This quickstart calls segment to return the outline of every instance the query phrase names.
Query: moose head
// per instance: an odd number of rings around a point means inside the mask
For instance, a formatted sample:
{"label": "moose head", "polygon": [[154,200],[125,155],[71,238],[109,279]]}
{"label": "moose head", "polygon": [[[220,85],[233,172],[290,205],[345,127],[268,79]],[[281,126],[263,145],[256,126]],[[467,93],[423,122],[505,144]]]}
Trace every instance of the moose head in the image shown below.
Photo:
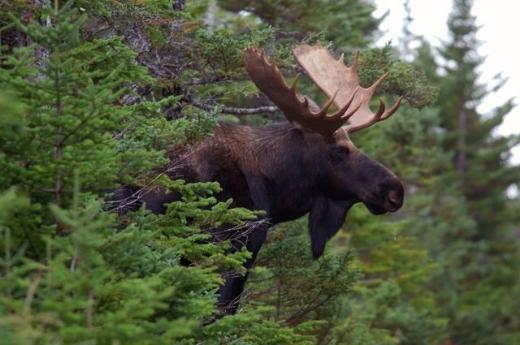
{"label": "moose head", "polygon": [[[247,49],[245,53],[245,65],[250,77],[257,86],[283,113],[289,122],[300,129],[306,137],[307,148],[304,154],[313,161],[317,169],[316,176],[320,179],[318,196],[314,196],[314,200],[310,210],[309,223],[313,254],[316,258],[322,254],[326,241],[336,233],[343,223],[347,212],[354,203],[361,202],[374,214],[380,214],[397,211],[403,204],[404,188],[396,175],[377,161],[372,160],[355,147],[350,138],[350,134],[387,119],[399,108],[402,97],[388,110],[381,99],[376,113],[370,110],[370,102],[377,88],[388,74],[382,76],[368,88],[361,88],[357,74],[359,53],[355,54],[352,65],[348,68],[343,62],[343,55],[337,60],[332,57],[326,48],[319,46],[299,45],[293,51],[297,61],[311,79],[330,99],[320,108],[308,97],[297,93],[298,75],[289,87],[275,62],[269,63],[263,51],[253,48]],[[328,114],[333,103],[336,108],[335,112]]]}

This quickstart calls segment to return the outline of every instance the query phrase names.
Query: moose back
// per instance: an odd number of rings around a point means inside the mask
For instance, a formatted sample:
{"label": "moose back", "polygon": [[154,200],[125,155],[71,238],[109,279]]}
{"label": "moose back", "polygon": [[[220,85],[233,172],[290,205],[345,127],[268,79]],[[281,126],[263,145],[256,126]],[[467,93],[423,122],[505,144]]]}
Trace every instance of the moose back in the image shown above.
{"label": "moose back", "polygon": [[[266,222],[250,231],[232,234],[232,245],[237,251],[245,245],[253,256],[244,265],[249,269],[253,264],[271,225],[309,215],[309,231],[313,256],[317,258],[322,255],[327,241],[340,229],[351,206],[361,201],[374,215],[397,211],[403,204],[404,189],[398,177],[386,167],[363,154],[350,140],[349,134],[370,126],[391,116],[399,107],[401,98],[389,110],[381,101],[375,114],[369,108],[372,96],[386,74],[368,88],[361,87],[357,78],[358,54],[350,68],[343,64],[343,56],[338,60],[334,59],[326,49],[320,46],[299,45],[293,51],[296,59],[316,85],[329,97],[329,101],[320,109],[311,99],[296,92],[297,77],[289,87],[275,63],[269,63],[262,51],[252,48],[245,50],[245,68],[257,86],[283,113],[289,122],[257,127],[240,125],[220,124],[212,137],[185,152],[181,162],[173,160],[174,169],[169,169],[171,177],[184,179],[191,182],[202,181],[218,181],[222,188],[221,199],[233,199],[235,206],[264,211]],[[247,275],[228,278],[219,291],[219,308],[222,313],[236,312]],[[166,203],[174,201],[177,195],[148,190],[133,201],[137,206],[143,203],[154,212],[164,212]],[[118,199],[134,195],[136,188],[124,187],[116,192]],[[329,110],[334,103],[336,111],[330,115]]]}

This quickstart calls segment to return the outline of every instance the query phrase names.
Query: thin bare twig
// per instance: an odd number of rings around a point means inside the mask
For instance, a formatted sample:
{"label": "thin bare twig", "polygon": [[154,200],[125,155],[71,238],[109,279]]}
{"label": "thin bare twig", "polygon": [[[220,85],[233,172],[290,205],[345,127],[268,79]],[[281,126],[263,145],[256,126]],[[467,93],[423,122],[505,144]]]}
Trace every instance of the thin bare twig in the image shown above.
{"label": "thin bare twig", "polygon": [[38,286],[42,278],[44,273],[42,269],[39,269],[36,273],[28,288],[24,302],[24,314],[29,314],[30,312],[31,305]]}
{"label": "thin bare twig", "polygon": [[223,106],[207,104],[196,100],[191,100],[190,103],[194,106],[198,108],[202,109],[206,111],[211,111],[218,107],[219,107],[222,113],[230,114],[235,115],[249,115],[266,113],[270,113],[270,114],[278,112],[278,108],[274,106],[263,106],[251,108],[227,107]]}
{"label": "thin bare twig", "polygon": [[71,261],[70,268],[68,269],[72,272],[74,272],[76,268],[77,262],[79,258],[79,248],[76,246],[73,257]]}

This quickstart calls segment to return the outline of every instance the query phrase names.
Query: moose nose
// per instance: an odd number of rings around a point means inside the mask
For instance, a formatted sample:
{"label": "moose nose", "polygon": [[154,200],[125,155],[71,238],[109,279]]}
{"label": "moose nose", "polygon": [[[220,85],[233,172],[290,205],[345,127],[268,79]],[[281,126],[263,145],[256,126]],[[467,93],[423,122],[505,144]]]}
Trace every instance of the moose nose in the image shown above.
{"label": "moose nose", "polygon": [[388,192],[385,202],[387,210],[391,212],[395,212],[396,211],[402,206],[403,202],[403,192],[400,190],[392,190]]}

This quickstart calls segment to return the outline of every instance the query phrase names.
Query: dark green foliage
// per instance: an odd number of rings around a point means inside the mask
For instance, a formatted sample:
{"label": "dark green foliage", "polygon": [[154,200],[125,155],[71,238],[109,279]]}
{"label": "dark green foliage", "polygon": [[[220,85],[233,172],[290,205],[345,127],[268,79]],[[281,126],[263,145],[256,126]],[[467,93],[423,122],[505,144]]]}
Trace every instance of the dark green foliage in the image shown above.
{"label": "dark green foliage", "polygon": [[365,46],[370,36],[377,28],[380,21],[372,16],[374,8],[371,4],[356,0],[327,1],[323,0],[313,1],[291,0],[277,1],[267,0],[255,1],[219,0],[218,4],[225,9],[236,12],[243,10],[250,11],[270,25],[279,29],[283,33],[289,34],[293,32],[297,35],[314,35],[322,32],[326,40],[332,40],[341,46]]}
{"label": "dark green foliage", "polygon": [[[227,243],[212,244],[203,228],[239,223],[257,218],[248,210],[229,208],[230,202],[218,203],[212,195],[220,190],[214,183],[185,185],[182,181],[171,182],[160,176],[148,176],[153,168],[165,163],[164,151],[170,144],[194,142],[206,134],[215,122],[208,114],[200,114],[193,120],[166,121],[160,110],[177,100],[173,96],[158,101],[148,100],[134,105],[125,105],[125,97],[131,96],[128,86],[154,82],[135,61],[135,54],[117,38],[82,41],[79,33],[86,19],[68,5],[58,11],[45,8],[43,14],[49,16],[52,25],[47,27],[34,22],[27,26],[15,19],[18,29],[28,34],[34,42],[33,46],[16,50],[3,56],[0,78],[2,89],[1,190],[16,185],[0,196],[1,268],[0,328],[3,342],[21,344],[37,342],[43,344],[88,342],[105,343],[124,343],[219,342],[222,334],[237,339],[248,338],[225,319],[212,326],[220,329],[220,333],[202,329],[203,321],[210,318],[215,311],[215,293],[222,281],[221,273],[231,270],[242,271],[242,262],[250,255],[244,251],[230,254]],[[153,216],[142,210],[119,219],[103,210],[103,202],[94,196],[130,179],[153,182],[180,192],[184,197],[171,205],[165,216]],[[260,335],[266,328],[282,335],[281,327],[267,323],[265,327],[255,321]],[[259,319],[253,314],[237,317],[239,323]],[[192,262],[192,266],[180,265],[181,257]],[[46,55],[43,59],[34,52],[44,48]],[[292,337],[284,335],[287,344],[293,343]]]}
{"label": "dark green foliage", "polygon": [[[456,5],[448,23],[452,39],[448,41],[440,52],[446,60],[445,69],[446,77],[441,80],[441,86],[443,103],[440,105],[443,125],[452,131],[446,138],[446,144],[454,148],[457,169],[461,177],[463,191],[468,199],[471,214],[484,229],[496,228],[505,218],[502,210],[507,210],[505,190],[520,179],[520,171],[518,167],[507,166],[508,150],[518,142],[518,138],[495,136],[493,131],[501,124],[504,116],[510,112],[513,106],[512,100],[497,106],[487,115],[481,114],[476,110],[484,94],[498,91],[477,82],[479,74],[477,69],[484,59],[476,54],[479,43],[475,38],[478,28],[475,23],[475,18],[471,13],[472,1],[455,1]],[[482,175],[483,169],[489,172]]]}
{"label": "dark green foliage", "polygon": [[412,106],[416,108],[422,108],[430,104],[436,99],[437,93],[436,88],[431,86],[421,70],[421,69],[411,64],[400,61],[394,58],[390,45],[382,49],[372,49],[363,51],[360,61],[360,80],[362,85],[367,86],[376,80],[385,73],[389,73],[388,77],[379,89],[379,93],[385,93],[403,96],[406,101]]}
{"label": "dark green foliage", "polygon": [[[446,73],[439,83],[441,91],[439,107],[443,126],[450,132],[445,136],[444,145],[454,151],[454,162],[461,191],[467,201],[467,213],[475,223],[473,230],[462,234],[450,233],[445,240],[449,243],[453,237],[463,239],[471,251],[464,255],[458,267],[451,266],[448,270],[457,270],[458,276],[449,281],[451,291],[443,291],[458,297],[450,300],[452,304],[449,315],[453,324],[452,338],[457,342],[468,342],[474,344],[507,344],[519,341],[518,314],[512,310],[519,308],[515,297],[519,284],[518,275],[514,273],[519,268],[518,243],[515,237],[516,220],[510,215],[512,202],[507,195],[507,189],[520,180],[519,166],[513,166],[508,163],[509,151],[517,142],[517,138],[496,135],[495,130],[501,124],[504,117],[513,107],[512,100],[498,106],[488,114],[480,114],[477,108],[483,96],[497,90],[478,82],[478,68],[484,59],[477,54],[479,43],[476,38],[477,31],[476,18],[471,14],[472,0],[456,0],[448,22],[450,38],[439,51],[446,62],[443,67]],[[447,285],[446,279],[437,284]]]}
{"label": "dark green foliage", "polygon": [[[2,333],[12,338],[14,344],[37,340],[42,343],[67,343],[91,340],[101,343],[111,343],[116,340],[128,343],[167,343],[175,340],[192,339],[200,336],[201,321],[214,313],[214,293],[221,280],[219,272],[240,267],[242,261],[248,254],[244,252],[227,255],[226,244],[198,244],[209,237],[196,226],[186,224],[186,217],[193,218],[196,224],[231,222],[252,216],[245,210],[229,210],[225,204],[214,204],[213,198],[200,198],[193,194],[201,190],[216,190],[208,185],[179,187],[187,193],[185,201],[176,203],[165,217],[159,217],[140,212],[131,216],[124,228],[116,227],[113,215],[103,212],[99,201],[80,201],[78,194],[69,210],[52,207],[54,214],[69,235],[55,238],[45,237],[46,253],[44,258],[38,261],[29,260],[21,255],[26,248],[14,248],[9,228],[3,227],[2,241],[6,249],[2,263],[4,270],[1,286],[2,292],[0,326]],[[2,202],[27,207],[26,199],[16,199],[11,191],[2,197]],[[181,257],[187,258],[198,264],[191,267],[184,266],[179,263]],[[215,205],[204,212],[194,205]]]}
{"label": "dark green foliage", "polygon": [[293,325],[305,323],[310,328],[314,322],[320,327],[318,320],[323,320],[321,316],[336,303],[339,298],[350,293],[352,286],[358,275],[351,267],[352,257],[348,251],[336,254],[329,254],[316,261],[312,259],[308,237],[306,233],[302,233],[301,229],[307,226],[301,222],[295,222],[287,225],[282,225],[272,232],[267,245],[258,261],[259,267],[249,282],[254,303],[267,303],[273,306],[273,310],[267,314],[274,319]]}
{"label": "dark green foliage", "polygon": [[[78,37],[85,18],[68,9],[57,13],[46,13],[56,25],[43,27],[33,22],[27,26],[15,20],[21,31],[26,33],[34,43],[32,47],[21,48],[4,57],[0,74],[0,87],[19,99],[23,107],[22,128],[16,137],[2,145],[4,152],[12,153],[2,164],[2,186],[23,184],[30,192],[49,196],[48,200],[61,204],[70,195],[74,169],[90,172],[81,180],[86,189],[95,191],[114,186],[117,178],[127,179],[131,175],[136,176],[158,164],[141,164],[138,171],[135,165],[131,165],[132,170],[126,170],[122,162],[124,153],[119,151],[111,136],[114,131],[119,130],[122,122],[140,121],[142,117],[135,118],[133,108],[115,104],[124,95],[128,93],[128,81],[142,83],[149,80],[144,69],[134,62],[135,55],[118,38],[85,42]],[[148,151],[136,158],[144,162],[160,162],[161,152]],[[34,62],[35,47],[43,49],[48,53],[48,57]]]}

